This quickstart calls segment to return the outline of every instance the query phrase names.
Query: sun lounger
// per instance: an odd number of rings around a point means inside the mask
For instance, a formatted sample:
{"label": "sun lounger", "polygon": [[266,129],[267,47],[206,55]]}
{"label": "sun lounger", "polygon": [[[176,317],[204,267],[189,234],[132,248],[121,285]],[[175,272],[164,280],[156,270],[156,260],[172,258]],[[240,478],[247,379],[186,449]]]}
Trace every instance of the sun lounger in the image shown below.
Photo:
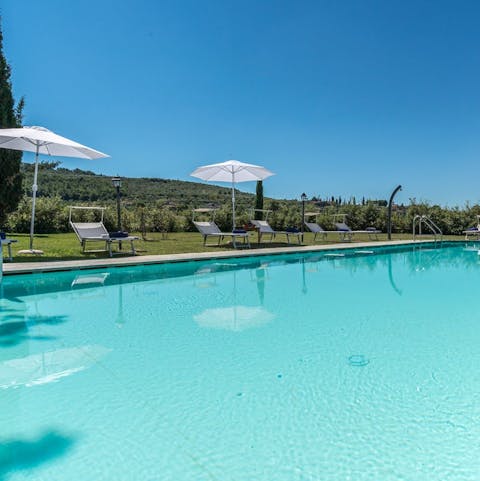
{"label": "sun lounger", "polygon": [[[83,253],[99,252],[98,249],[94,250],[87,250],[87,243],[95,242],[97,243],[101,242],[105,243],[105,248],[100,251],[104,251],[108,252],[111,258],[114,253],[111,246],[118,244],[119,251],[115,252],[117,254],[124,253],[136,255],[134,241],[139,240],[139,237],[131,236],[126,233],[120,233],[110,234],[103,223],[103,216],[104,208],[88,207],[70,207],[69,223],[81,244]],[[74,222],[72,219],[72,209],[91,210],[101,210],[102,214],[100,222]],[[124,243],[130,243],[131,249],[127,251],[118,252],[122,249]]]}
{"label": "sun lounger", "polygon": [[463,234],[465,234],[465,240],[468,240],[470,236],[475,236],[477,240],[480,240],[480,215],[477,215],[477,225],[467,229],[463,231]]}
{"label": "sun lounger", "polygon": [[[346,220],[347,214],[334,214],[334,224],[336,229],[339,234],[341,240],[346,241],[352,241],[354,234],[367,234],[370,240],[378,240],[378,234],[382,232],[373,227],[370,227],[364,230],[353,230],[346,224]],[[335,221],[339,219],[342,221]]]}
{"label": "sun lounger", "polygon": [[335,223],[336,232],[339,234],[340,240],[349,242],[353,240],[354,232],[343,222],[339,222],[341,223]]}
{"label": "sun lounger", "polygon": [[218,239],[218,243],[213,245],[219,245],[226,238],[230,238],[235,249],[237,246],[237,240],[242,239],[244,245],[250,247],[249,236],[247,231],[222,232],[214,221],[195,221],[194,219],[193,223],[197,229],[202,235],[204,239],[204,246],[212,246],[212,244],[206,244],[208,237],[214,237]]}
{"label": "sun lounger", "polygon": [[278,234],[285,235],[288,243],[290,244],[290,237],[296,237],[299,245],[302,243],[302,233],[295,229],[288,230],[282,231],[276,231],[270,226],[266,220],[250,220],[257,230],[258,234],[258,240],[260,244],[263,235],[269,235],[271,243],[275,238]]}
{"label": "sun lounger", "polygon": [[378,240],[378,234],[382,232],[374,228],[368,228],[364,230],[352,230],[348,225],[343,222],[335,223],[335,226],[342,240],[347,241],[351,241],[355,234],[367,234],[370,240]]}
{"label": "sun lounger", "polygon": [[480,240],[480,225],[476,227],[473,227],[462,232],[465,234],[465,240],[468,240],[470,236],[476,236],[476,240]]}
{"label": "sun lounger", "polygon": [[318,223],[314,222],[306,222],[305,220],[304,225],[308,228],[310,232],[314,233],[314,242],[316,241],[317,235],[319,235],[323,236],[323,240],[326,240],[328,232],[323,229]]}
{"label": "sun lounger", "polygon": [[310,232],[314,233],[314,237],[313,241],[315,242],[318,235],[323,236],[323,240],[326,240],[327,238],[328,231],[326,231],[318,224],[317,219],[321,212],[304,212],[304,224]]}

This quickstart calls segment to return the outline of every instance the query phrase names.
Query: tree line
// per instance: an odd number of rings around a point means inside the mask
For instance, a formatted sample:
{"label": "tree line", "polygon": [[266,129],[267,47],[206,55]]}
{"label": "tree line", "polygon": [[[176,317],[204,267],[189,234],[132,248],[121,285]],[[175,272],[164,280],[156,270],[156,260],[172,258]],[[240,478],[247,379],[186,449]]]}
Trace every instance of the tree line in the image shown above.
{"label": "tree line", "polygon": [[[188,201],[180,202],[161,199],[151,202],[131,202],[125,197],[122,202],[122,228],[132,232],[159,232],[196,231],[192,221],[192,212],[194,208],[207,206],[215,209],[215,221],[221,229],[227,231],[231,229],[232,215],[230,198],[215,202],[197,202],[194,196],[190,196]],[[421,202],[411,199],[408,205],[395,205],[392,214],[392,232],[397,233],[411,233],[413,217],[419,214],[428,215],[440,228],[444,234],[460,234],[467,228],[478,224],[477,218],[480,214],[480,205],[448,208]],[[310,199],[305,204],[305,211],[318,211],[317,221],[325,230],[334,230],[334,214],[347,214],[347,224],[354,230],[375,227],[385,232],[387,227],[387,207],[376,202],[366,200],[364,205],[349,203],[324,205]],[[109,200],[98,202],[66,201],[59,196],[41,196],[37,198],[36,219],[36,233],[58,233],[71,231],[68,221],[69,205],[106,206],[105,223],[108,230],[117,230],[116,203],[111,191]],[[302,203],[295,200],[282,200],[265,198],[263,207],[272,211],[267,219],[274,229],[280,230],[289,227],[301,228],[302,219]],[[3,225],[4,230],[14,233],[28,233],[31,210],[31,197],[23,196],[16,210],[8,215]],[[252,210],[255,205],[255,196],[250,194],[237,201],[237,223],[239,227],[247,225],[252,218]],[[80,211],[75,213],[77,220],[94,220],[93,213]],[[205,214],[204,220],[208,220],[211,214]]]}

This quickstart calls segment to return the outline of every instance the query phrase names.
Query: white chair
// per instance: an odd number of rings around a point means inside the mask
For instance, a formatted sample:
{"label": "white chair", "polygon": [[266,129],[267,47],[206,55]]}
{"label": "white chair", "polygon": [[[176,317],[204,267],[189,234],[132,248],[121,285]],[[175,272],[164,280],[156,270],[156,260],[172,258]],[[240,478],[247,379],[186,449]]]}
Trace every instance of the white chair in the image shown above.
{"label": "white chair", "polygon": [[[248,232],[222,232],[214,221],[215,209],[206,208],[202,209],[194,209],[192,221],[198,231],[202,234],[204,241],[204,246],[210,247],[213,246],[219,246],[222,241],[227,238],[231,239],[234,248],[237,248],[237,240],[241,239],[246,247],[250,247],[249,235]],[[213,219],[209,221],[199,221],[195,219],[195,215],[200,213],[211,214]],[[213,237],[218,239],[217,244],[206,244],[208,237]]]}
{"label": "white chair", "polygon": [[[136,255],[134,241],[139,240],[139,237],[134,236],[116,237],[111,237],[103,222],[104,213],[105,207],[81,207],[71,206],[69,214],[69,222],[81,244],[83,253],[101,252],[104,251],[108,252],[110,257],[112,257],[114,253],[112,247],[113,244],[118,244],[119,249],[116,253],[131,253],[132,255]],[[101,218],[99,222],[74,222],[72,219],[72,212],[75,210],[80,210],[101,211]],[[105,242],[105,248],[101,250],[87,250],[87,242]],[[131,251],[126,251],[120,252],[124,243],[130,242]]]}

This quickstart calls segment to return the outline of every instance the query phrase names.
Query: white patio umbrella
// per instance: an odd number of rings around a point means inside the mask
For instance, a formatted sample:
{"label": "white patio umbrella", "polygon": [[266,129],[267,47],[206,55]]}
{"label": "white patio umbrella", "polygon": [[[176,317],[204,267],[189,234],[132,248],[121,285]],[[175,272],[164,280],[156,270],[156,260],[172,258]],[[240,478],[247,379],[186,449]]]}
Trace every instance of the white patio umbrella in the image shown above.
{"label": "white patio umbrella", "polygon": [[32,211],[30,231],[30,249],[25,251],[20,251],[21,253],[42,254],[44,252],[33,249],[34,222],[35,216],[35,205],[36,201],[39,153],[51,156],[72,157],[90,159],[96,159],[110,156],[58,135],[45,128],[36,126],[28,127],[6,129],[0,129],[0,148],[25,151],[35,152],[35,160],[34,179],[32,189]]}
{"label": "white patio umbrella", "polygon": [[245,163],[235,160],[229,160],[225,162],[208,165],[198,168],[189,175],[206,181],[227,182],[232,183],[232,205],[233,229],[235,229],[235,184],[239,182],[243,182],[263,180],[275,174],[261,166]]}

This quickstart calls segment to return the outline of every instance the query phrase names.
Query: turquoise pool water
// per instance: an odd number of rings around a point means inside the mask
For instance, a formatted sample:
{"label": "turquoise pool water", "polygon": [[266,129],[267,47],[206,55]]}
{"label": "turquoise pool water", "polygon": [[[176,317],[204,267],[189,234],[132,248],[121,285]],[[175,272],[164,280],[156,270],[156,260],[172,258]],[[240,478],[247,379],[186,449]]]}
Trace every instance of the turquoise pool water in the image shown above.
{"label": "turquoise pool water", "polygon": [[0,481],[101,481],[279,481],[454,480],[477,481],[480,477],[480,257],[474,245],[443,248],[350,253],[346,257],[317,254],[278,256],[89,271],[7,277],[3,278],[0,321]]}

